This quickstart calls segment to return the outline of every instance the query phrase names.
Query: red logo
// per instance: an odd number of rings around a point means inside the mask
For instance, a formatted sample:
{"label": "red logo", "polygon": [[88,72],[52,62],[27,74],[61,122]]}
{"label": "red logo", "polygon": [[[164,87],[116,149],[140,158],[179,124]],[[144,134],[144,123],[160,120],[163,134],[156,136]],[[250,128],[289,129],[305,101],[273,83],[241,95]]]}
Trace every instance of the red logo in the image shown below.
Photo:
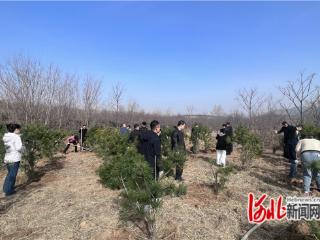
{"label": "red logo", "polygon": [[269,203],[269,207],[264,207],[264,203],[268,195],[264,194],[258,199],[256,201],[254,195],[255,194],[251,193],[248,196],[248,210],[247,208],[248,218],[249,222],[252,223],[259,224],[265,222],[263,221],[279,220],[283,219],[286,215],[286,208],[283,204],[283,198],[284,197],[280,196],[275,200],[274,198],[270,198]]}

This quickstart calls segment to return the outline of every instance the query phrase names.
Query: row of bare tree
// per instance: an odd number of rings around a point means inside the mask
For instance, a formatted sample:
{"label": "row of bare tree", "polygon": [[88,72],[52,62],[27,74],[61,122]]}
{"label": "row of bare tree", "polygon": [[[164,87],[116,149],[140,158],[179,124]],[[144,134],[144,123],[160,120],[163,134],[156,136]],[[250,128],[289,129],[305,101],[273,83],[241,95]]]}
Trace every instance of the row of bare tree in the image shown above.
{"label": "row of bare tree", "polygon": [[101,80],[89,75],[81,78],[74,74],[67,74],[54,65],[44,66],[39,61],[23,56],[17,56],[0,66],[0,121],[14,121],[24,123],[41,123],[52,127],[63,128],[74,128],[84,123],[88,125],[111,125],[118,126],[123,122],[131,124],[143,121],[149,121],[155,118],[159,119],[163,124],[174,124],[182,118],[188,121],[190,125],[194,122],[198,122],[217,128],[225,121],[232,121],[234,125],[245,124],[262,133],[278,127],[282,120],[288,119],[293,123],[299,123],[312,122],[318,125],[320,118],[320,98],[319,89],[315,82],[315,74],[308,75],[300,74],[298,80],[288,82],[286,86],[279,87],[280,92],[283,96],[282,101],[275,101],[271,95],[263,95],[255,88],[244,89],[238,92],[237,100],[244,109],[227,114],[220,105],[215,105],[211,113],[200,115],[195,115],[193,106],[186,106],[186,115],[181,115],[153,113],[146,113],[140,109],[138,103],[130,102],[124,108],[124,100],[125,88],[119,83],[114,84],[109,99],[109,104],[102,108],[101,93],[102,89]]}
{"label": "row of bare tree", "polygon": [[279,90],[283,98],[276,103],[271,95],[265,96],[259,93],[257,89],[253,88],[240,90],[237,98],[245,113],[248,118],[248,122],[251,127],[255,128],[257,119],[260,116],[273,114],[282,115],[289,119],[292,123],[296,124],[298,123],[303,124],[307,122],[310,123],[319,124],[320,108],[320,88],[316,85],[315,72],[307,76],[303,73],[300,73],[299,78],[295,81],[288,81],[286,85],[278,87]]}
{"label": "row of bare tree", "polygon": [[[46,125],[53,126],[61,128],[66,127],[81,115],[82,122],[90,123],[92,114],[97,106],[100,93],[101,82],[88,75],[83,79],[79,79],[76,75],[72,75],[62,72],[58,67],[51,65],[45,67],[35,60],[21,56],[10,59],[5,65],[0,65],[0,90],[1,104],[2,120],[7,121],[18,121],[24,123],[42,123]],[[79,91],[79,81],[83,82],[83,88]]]}
{"label": "row of bare tree", "polygon": [[[18,56],[7,61],[4,65],[0,65],[0,122],[7,122],[12,121],[24,124],[35,124],[40,123],[52,127],[71,129],[79,127],[81,124],[94,125],[111,125],[118,126],[123,122],[132,124],[136,122],[149,121],[156,118],[167,124],[175,124],[182,116],[170,116],[158,113],[146,113],[140,109],[138,104],[133,101],[129,102],[125,108],[124,103],[125,88],[119,83],[114,84],[106,107],[102,107],[101,94],[102,85],[100,80],[90,75],[81,78],[74,74],[69,74],[64,72],[54,65],[44,66],[39,61],[23,56]],[[200,120],[196,116],[193,121]]]}

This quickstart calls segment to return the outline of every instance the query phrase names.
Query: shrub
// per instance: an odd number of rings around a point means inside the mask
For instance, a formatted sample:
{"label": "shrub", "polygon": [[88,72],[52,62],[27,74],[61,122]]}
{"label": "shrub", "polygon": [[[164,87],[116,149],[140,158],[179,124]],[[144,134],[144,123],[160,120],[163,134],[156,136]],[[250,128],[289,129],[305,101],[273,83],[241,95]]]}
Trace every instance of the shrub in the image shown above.
{"label": "shrub", "polygon": [[124,154],[126,151],[128,146],[129,146],[128,142],[128,138],[120,135],[120,131],[118,129],[109,127],[107,128],[97,128],[93,129],[88,132],[88,137],[87,142],[99,156],[106,160],[111,156],[114,156],[120,154]]}
{"label": "shrub", "polygon": [[152,182],[153,180],[151,169],[147,162],[145,161],[143,156],[137,153],[134,147],[130,147],[124,154],[119,153],[106,161],[104,163],[98,170],[102,183],[107,187],[114,189],[122,189],[125,184],[127,188],[134,188],[138,185],[143,185],[143,184]]}
{"label": "shrub", "polygon": [[231,166],[230,166],[223,168],[219,167],[218,169],[214,170],[213,171],[213,180],[214,178],[213,185],[213,189],[216,194],[217,194],[223,190],[224,188],[225,190],[225,186],[228,180],[229,175],[232,173],[233,169]]}
{"label": "shrub", "polygon": [[120,204],[120,219],[125,222],[132,222],[136,226],[146,235],[148,239],[157,239],[155,232],[156,214],[162,203],[161,197],[168,195],[175,196],[180,196],[186,194],[186,186],[182,184],[176,185],[175,183],[166,181],[168,182],[152,182],[138,185],[134,188],[125,188],[121,195],[122,196]]}
{"label": "shrub", "polygon": [[49,129],[48,127],[39,125],[27,125],[22,128],[22,141],[25,148],[22,159],[22,167],[25,171],[28,177],[31,178],[33,177],[35,165],[38,160],[44,157],[51,159],[54,155],[61,147],[63,143],[63,139],[68,135],[65,131]]}
{"label": "shrub", "polygon": [[200,138],[204,143],[204,145],[205,151],[209,151],[212,146],[212,138],[210,129],[206,126],[200,125]]}
{"label": "shrub", "polygon": [[181,168],[183,168],[187,158],[186,157],[186,152],[182,151],[183,152],[175,151],[170,151],[167,156],[162,159],[162,167],[165,175],[168,176],[173,176],[174,172],[174,170],[177,166]]}
{"label": "shrub", "polygon": [[174,130],[174,128],[172,127],[165,127],[161,129],[161,136],[162,154],[164,156],[168,156],[170,154],[171,150],[171,137]]}
{"label": "shrub", "polygon": [[320,139],[320,127],[318,127],[312,124],[307,124],[303,126],[303,130],[301,132],[301,137],[303,138],[307,136],[313,136],[315,138]]}
{"label": "shrub", "polygon": [[192,129],[191,136],[192,147],[192,151],[195,155],[199,150],[200,139],[201,140],[204,142],[205,151],[209,151],[209,150],[212,146],[212,140],[211,133],[210,129],[206,126],[202,125],[194,125]]}
{"label": "shrub", "polygon": [[[155,215],[161,204],[161,197],[168,195],[180,196],[186,193],[186,187],[182,185],[169,184],[155,181],[152,175],[152,170],[147,162],[145,161],[143,156],[138,153],[135,146],[129,143],[126,138],[121,137],[118,130],[109,128],[100,128],[93,131],[89,136],[91,145],[93,143],[95,151],[104,159],[104,162],[98,170],[99,175],[103,185],[112,189],[122,189],[120,205],[120,219],[124,222],[132,222],[150,239],[155,238]],[[169,130],[165,132],[164,136],[171,136]],[[175,164],[178,164],[179,160],[175,160]]]}
{"label": "shrub", "polygon": [[2,125],[1,123],[0,128],[0,161],[1,161],[0,165],[0,169],[2,168],[3,164],[2,165],[5,153],[5,148],[4,144],[2,140],[3,136],[6,131],[6,129],[5,125]]}
{"label": "shrub", "polygon": [[314,235],[315,239],[319,239],[320,237],[320,227],[318,221],[313,220],[308,222],[312,235],[313,237]]}
{"label": "shrub", "polygon": [[257,135],[253,133],[247,128],[243,126],[239,126],[235,131],[234,141],[241,145],[241,149],[240,158],[242,165],[243,169],[251,166],[252,162],[254,159],[262,154],[262,143],[261,139]]}
{"label": "shrub", "polygon": [[198,125],[194,125],[192,129],[191,134],[192,149],[191,149],[194,154],[196,154],[198,152],[199,148],[200,132],[200,126]]}

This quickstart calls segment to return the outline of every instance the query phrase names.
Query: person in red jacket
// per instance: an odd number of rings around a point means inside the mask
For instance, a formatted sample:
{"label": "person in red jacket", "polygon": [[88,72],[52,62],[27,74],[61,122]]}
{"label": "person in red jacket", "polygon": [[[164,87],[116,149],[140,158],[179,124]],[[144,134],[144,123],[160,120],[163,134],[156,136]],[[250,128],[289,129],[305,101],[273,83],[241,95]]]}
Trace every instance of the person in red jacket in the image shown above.
{"label": "person in red jacket", "polygon": [[79,137],[77,135],[73,135],[67,138],[67,145],[63,152],[65,154],[66,154],[68,149],[69,149],[70,145],[73,144],[75,148],[75,152],[77,152],[77,146],[79,142]]}

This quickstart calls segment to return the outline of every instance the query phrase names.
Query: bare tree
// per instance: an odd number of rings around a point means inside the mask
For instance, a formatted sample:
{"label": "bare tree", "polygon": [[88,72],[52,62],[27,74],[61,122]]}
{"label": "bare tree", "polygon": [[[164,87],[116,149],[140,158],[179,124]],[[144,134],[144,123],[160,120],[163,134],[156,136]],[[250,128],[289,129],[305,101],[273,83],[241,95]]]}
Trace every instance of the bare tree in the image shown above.
{"label": "bare tree", "polygon": [[130,101],[128,104],[127,109],[128,120],[127,121],[128,123],[132,123],[135,119],[134,118],[137,113],[138,113],[139,109],[139,104],[134,101]]}
{"label": "bare tree", "polygon": [[312,102],[310,106],[311,106],[310,113],[311,111],[311,116],[315,124],[315,125],[319,126],[320,122],[320,91],[318,88],[317,94],[316,92],[314,99],[316,100]]}
{"label": "bare tree", "polygon": [[223,108],[222,109],[221,105],[214,105],[214,106],[210,114],[216,116],[223,116],[225,114]]}
{"label": "bare tree", "polygon": [[281,104],[282,107],[286,112],[290,119],[292,119],[293,111],[297,111],[299,114],[299,120],[301,124],[304,123],[304,116],[306,112],[310,110],[319,99],[318,88],[313,85],[315,77],[315,73],[309,74],[311,75],[304,77],[304,73],[300,73],[299,78],[295,81],[289,81],[285,87],[279,87],[279,89],[282,94],[288,101],[287,103],[283,102]]}
{"label": "bare tree", "polygon": [[256,117],[260,111],[260,107],[261,108],[264,101],[263,97],[259,95],[258,90],[254,88],[249,88],[251,89],[244,89],[239,91],[239,96],[237,99],[239,103],[247,115],[249,119],[249,125],[251,128],[254,122],[254,117]]}
{"label": "bare tree", "polygon": [[53,102],[54,104],[55,99],[57,99],[59,86],[61,83],[61,73],[59,69],[55,67],[51,66],[50,65],[45,75],[46,85],[44,99],[42,100],[46,101],[43,103],[44,107],[44,123],[45,125],[49,125],[51,117],[52,110],[54,106]]}
{"label": "bare tree", "polygon": [[194,106],[192,105],[188,105],[186,108],[186,113],[189,117],[193,115],[194,113]]}
{"label": "bare tree", "polygon": [[97,80],[92,77],[88,75],[85,79],[84,81],[83,96],[82,94],[83,99],[83,103],[85,114],[85,119],[87,126],[91,122],[93,110],[97,107],[99,101],[101,86],[101,81]]}
{"label": "bare tree", "polygon": [[7,102],[8,109],[15,109],[16,113],[16,117],[26,123],[35,123],[41,116],[40,111],[42,106],[46,87],[46,80],[43,76],[44,70],[38,61],[27,58],[22,56],[18,56],[10,60],[6,66],[2,66],[0,70],[0,87],[2,96]]}
{"label": "bare tree", "polygon": [[56,100],[54,103],[56,111],[57,124],[59,128],[59,130],[63,126],[68,126],[69,123],[71,119],[75,119],[72,115],[72,109],[76,109],[77,108],[76,104],[77,104],[78,89],[77,82],[78,82],[77,78],[73,75],[65,74],[60,84],[60,86],[57,91],[57,95]]}
{"label": "bare tree", "polygon": [[114,84],[112,88],[111,103],[112,108],[115,118],[115,122],[116,126],[119,126],[119,120],[121,109],[121,104],[123,99],[124,89],[124,88],[121,83],[117,82],[119,83]]}

